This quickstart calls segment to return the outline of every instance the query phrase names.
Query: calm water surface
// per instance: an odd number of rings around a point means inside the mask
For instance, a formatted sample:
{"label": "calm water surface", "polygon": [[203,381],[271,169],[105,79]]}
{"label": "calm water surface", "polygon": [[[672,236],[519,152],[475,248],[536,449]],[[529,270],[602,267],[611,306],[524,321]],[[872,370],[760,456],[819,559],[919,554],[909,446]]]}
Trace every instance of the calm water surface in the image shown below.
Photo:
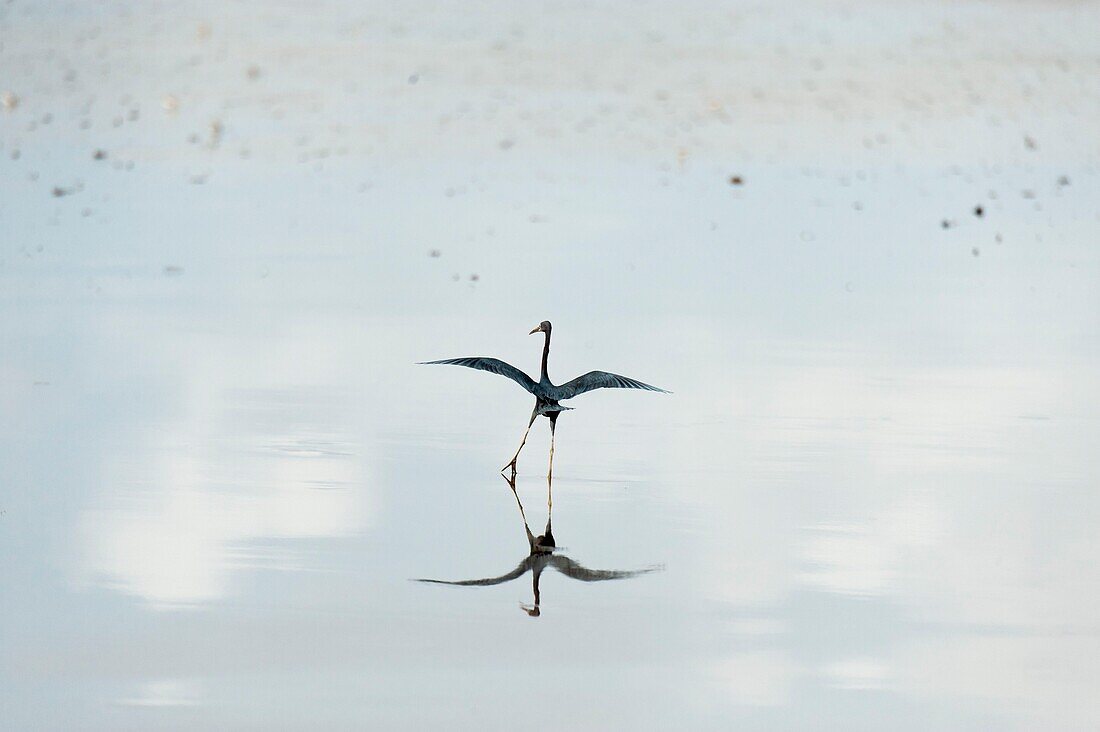
{"label": "calm water surface", "polygon": [[[709,4],[622,19],[604,7],[584,24],[524,15],[510,25],[488,6],[473,21],[430,6],[397,18],[331,3],[307,24],[279,5],[251,25],[211,6],[90,16],[75,7],[13,3],[4,11],[2,52],[20,103],[0,116],[0,578],[0,727],[15,729],[377,728],[506,729],[1094,729],[1100,721],[1100,543],[1100,327],[1097,148],[1083,121],[1100,107],[1079,55],[1096,12],[1014,5],[1004,18],[977,7],[949,11],[964,38],[938,46],[946,20],[903,4],[853,19],[832,6],[811,6],[835,43],[801,30],[783,11],[721,15],[728,37],[712,30]],[[558,423],[553,490],[554,554],[531,553],[547,522],[547,421],[535,422],[513,490],[499,474],[525,427],[531,396],[498,375],[414,362],[466,355],[494,355],[536,374],[542,338],[526,333],[543,318],[554,321],[550,376],[559,382],[598,368],[672,389],[673,395],[605,389],[576,398]],[[884,48],[908,22],[931,71],[905,86],[934,95],[923,112],[875,95],[902,85]],[[753,84],[782,84],[784,64],[819,59],[841,109],[811,102],[804,84],[746,106]],[[1028,63],[983,56],[988,32],[1030,54],[1066,48],[1066,68],[1034,80]],[[586,63],[604,44],[638,51],[641,69]],[[532,571],[498,584],[454,586],[413,581],[495,578],[539,569],[537,616]],[[974,115],[958,111],[968,80],[993,86]],[[737,132],[702,114],[728,89]],[[791,32],[807,46],[780,52],[773,44]],[[958,48],[968,61],[958,86],[951,59]],[[514,73],[494,64],[497,53],[515,53]],[[1047,30],[1019,40],[1014,29],[1030,22]],[[353,62],[374,47],[373,66]]]}

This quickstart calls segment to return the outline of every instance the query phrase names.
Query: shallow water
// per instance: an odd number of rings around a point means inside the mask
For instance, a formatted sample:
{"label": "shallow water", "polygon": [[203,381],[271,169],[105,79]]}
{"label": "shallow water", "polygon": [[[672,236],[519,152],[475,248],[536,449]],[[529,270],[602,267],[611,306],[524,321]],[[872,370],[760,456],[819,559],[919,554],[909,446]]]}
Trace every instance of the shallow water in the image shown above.
{"label": "shallow water", "polygon": [[[1100,518],[1100,296],[1094,21],[1096,9],[1042,5],[843,8],[829,4],[717,11],[707,3],[653,8],[628,17],[599,4],[507,16],[499,7],[378,9],[326,3],[307,20],[291,6],[8,4],[0,16],[1,56],[19,103],[0,114],[0,578],[0,708],[10,729],[308,728],[1089,729],[1100,723],[1100,569],[1095,526]],[[550,566],[541,574],[536,618],[531,572],[492,587],[416,583],[500,577],[527,560],[531,550],[516,497],[535,536],[547,523],[547,421],[537,421],[520,459],[516,495],[498,472],[523,434],[531,397],[500,376],[416,361],[477,354],[498,357],[536,374],[542,337],[525,334],[543,318],[555,323],[549,373],[559,382],[598,367],[671,389],[672,395],[605,389],[578,397],[558,422],[553,489],[554,552],[588,569],[653,572],[584,582]]]}

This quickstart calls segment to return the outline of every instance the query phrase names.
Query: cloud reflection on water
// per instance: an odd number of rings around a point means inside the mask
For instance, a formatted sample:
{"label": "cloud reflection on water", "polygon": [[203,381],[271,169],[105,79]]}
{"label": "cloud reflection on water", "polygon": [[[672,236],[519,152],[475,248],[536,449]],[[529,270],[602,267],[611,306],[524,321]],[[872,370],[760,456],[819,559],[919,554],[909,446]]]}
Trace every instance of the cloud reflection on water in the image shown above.
{"label": "cloud reflection on water", "polygon": [[[717,666],[736,703],[748,706],[783,705],[794,689],[816,684],[845,693],[887,692],[915,700],[937,698],[1013,709],[1014,715],[1070,721],[1093,717],[1098,710],[1081,707],[1085,680],[1095,675],[1087,662],[1058,664],[1075,642],[1054,639],[1077,635],[1082,648],[1093,646],[1100,589],[1094,572],[1072,572],[1090,566],[1095,497],[1061,485],[1066,466],[1093,464],[1089,446],[1075,426],[1081,405],[1096,399],[1093,391],[1066,392],[1072,369],[963,367],[936,370],[868,366],[866,355],[852,354],[849,368],[802,368],[786,364],[764,372],[742,371],[734,415],[692,432],[693,444],[680,445],[676,454],[719,454],[732,448],[743,457],[727,481],[698,480],[691,493],[710,510],[703,533],[712,559],[700,579],[706,594],[730,608],[735,616],[726,623],[727,660]],[[756,630],[760,618],[769,618],[766,635]]]}
{"label": "cloud reflection on water", "polygon": [[[246,569],[310,570],[309,562],[281,540],[348,536],[362,529],[368,517],[359,449],[347,435],[349,414],[327,385],[326,360],[339,346],[320,332],[311,337],[279,339],[253,353],[249,347],[190,343],[192,356],[175,378],[182,380],[181,404],[156,427],[142,432],[138,440],[104,459],[102,496],[97,505],[85,512],[81,525],[87,548],[86,573],[94,580],[160,607],[195,605],[231,594],[234,574]],[[263,369],[248,368],[272,358]]]}

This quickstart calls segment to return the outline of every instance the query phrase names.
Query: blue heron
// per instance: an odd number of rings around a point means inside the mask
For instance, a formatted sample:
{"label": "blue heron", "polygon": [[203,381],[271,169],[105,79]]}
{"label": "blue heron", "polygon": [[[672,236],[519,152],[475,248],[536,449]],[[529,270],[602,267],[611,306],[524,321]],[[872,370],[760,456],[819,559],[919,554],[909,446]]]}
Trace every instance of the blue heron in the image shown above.
{"label": "blue heron", "polygon": [[531,427],[538,416],[546,416],[550,421],[551,439],[548,474],[552,474],[556,421],[561,412],[574,408],[562,406],[559,402],[598,388],[625,388],[670,393],[663,389],[624,376],[602,371],[592,371],[560,385],[551,384],[547,369],[552,327],[550,321],[543,321],[528,334],[545,333],[545,339],[541,363],[541,377],[537,382],[519,369],[496,358],[484,357],[466,357],[420,362],[424,364],[442,364],[463,366],[486,371],[510,378],[537,398],[526,430],[512,459],[502,468],[502,472],[510,467],[513,475],[517,470],[517,459],[525,443]]}

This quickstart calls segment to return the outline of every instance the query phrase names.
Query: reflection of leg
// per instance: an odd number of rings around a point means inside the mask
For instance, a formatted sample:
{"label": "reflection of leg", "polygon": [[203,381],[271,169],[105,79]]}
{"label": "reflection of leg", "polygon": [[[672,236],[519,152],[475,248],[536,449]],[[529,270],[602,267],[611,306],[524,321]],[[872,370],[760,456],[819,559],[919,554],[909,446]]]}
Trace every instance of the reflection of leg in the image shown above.
{"label": "reflection of leg", "polygon": [[502,472],[510,467],[513,475],[517,472],[517,460],[521,450],[525,444],[530,429],[537,415],[537,409],[532,412],[529,423],[515,454],[509,463],[502,468]]}
{"label": "reflection of leg", "polygon": [[526,605],[521,603],[520,607],[531,617],[539,617],[541,613],[540,604],[539,580],[542,569],[537,565],[532,569],[533,580],[532,578],[533,585],[534,605]]}
{"label": "reflection of leg", "polygon": [[541,613],[540,605],[541,597],[540,599],[539,582],[541,569],[535,568],[532,573],[533,575],[533,588],[534,604],[532,608],[527,611],[530,617],[539,617]]}
{"label": "reflection of leg", "polygon": [[551,412],[549,416],[551,432],[551,442],[549,458],[548,478],[552,477],[555,435],[556,422],[559,412]]}
{"label": "reflection of leg", "polygon": [[536,544],[536,539],[530,529],[526,518],[523,506],[518,494],[516,487],[514,474],[510,477],[503,476],[508,484],[514,495],[524,524],[525,531],[531,552],[534,552]]}
{"label": "reflection of leg", "polygon": [[552,476],[547,476],[548,490],[548,512],[546,525],[544,530],[542,543],[544,547],[555,547],[556,543],[552,533]]}

